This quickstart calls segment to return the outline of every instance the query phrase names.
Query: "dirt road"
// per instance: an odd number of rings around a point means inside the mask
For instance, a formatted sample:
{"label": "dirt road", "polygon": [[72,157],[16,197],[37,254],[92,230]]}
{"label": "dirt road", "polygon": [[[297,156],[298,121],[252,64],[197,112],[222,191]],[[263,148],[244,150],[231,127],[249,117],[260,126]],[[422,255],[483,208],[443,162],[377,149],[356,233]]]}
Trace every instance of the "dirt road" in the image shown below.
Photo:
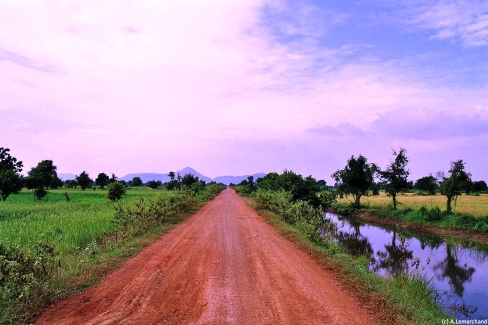
{"label": "dirt road", "polygon": [[126,262],[122,268],[111,273],[99,286],[92,288],[69,300],[59,302],[47,309],[34,324],[373,324],[370,315],[342,290],[332,274],[323,269],[308,255],[280,236],[268,225],[229,188],[193,216],[160,240],[145,249],[142,253]]}

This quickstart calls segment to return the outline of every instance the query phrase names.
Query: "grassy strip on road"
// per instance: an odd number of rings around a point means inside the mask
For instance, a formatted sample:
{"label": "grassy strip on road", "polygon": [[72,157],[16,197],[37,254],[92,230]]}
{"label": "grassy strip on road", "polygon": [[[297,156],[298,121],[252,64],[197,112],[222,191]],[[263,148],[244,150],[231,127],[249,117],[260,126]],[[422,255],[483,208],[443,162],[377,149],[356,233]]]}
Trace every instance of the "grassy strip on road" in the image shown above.
{"label": "grassy strip on road", "polygon": [[285,238],[293,242],[316,259],[323,267],[332,271],[340,281],[343,286],[368,310],[373,314],[378,322],[382,324],[419,324],[436,323],[445,318],[445,314],[436,303],[434,297],[434,290],[425,279],[418,275],[405,275],[393,279],[383,278],[371,272],[368,267],[368,259],[363,257],[355,258],[349,255],[332,241],[325,239],[318,243],[311,241],[307,235],[302,233],[295,227],[284,221],[282,217],[268,210],[259,210],[252,198],[244,198],[248,204],[252,207],[272,226]]}

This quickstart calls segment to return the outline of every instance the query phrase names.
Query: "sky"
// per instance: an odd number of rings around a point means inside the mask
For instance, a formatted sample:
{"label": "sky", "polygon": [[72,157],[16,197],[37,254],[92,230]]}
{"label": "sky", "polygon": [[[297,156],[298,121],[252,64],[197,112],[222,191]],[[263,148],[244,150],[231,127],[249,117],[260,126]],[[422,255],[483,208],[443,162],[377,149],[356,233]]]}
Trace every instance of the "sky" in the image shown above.
{"label": "sky", "polygon": [[0,147],[10,148],[10,153],[24,163],[24,173],[45,158],[52,160],[60,173],[79,174],[86,170],[93,179],[100,173],[114,173],[120,177],[130,173],[165,173],[189,166],[209,177],[275,172],[281,172],[285,169],[331,182],[331,174],[344,167],[351,156],[361,155],[384,169],[393,158],[393,149],[406,148],[412,180],[442,171],[447,174],[451,161],[462,159],[473,180],[488,180],[488,2],[481,0],[376,0],[344,1],[221,0],[135,1],[32,1],[0,1]]}

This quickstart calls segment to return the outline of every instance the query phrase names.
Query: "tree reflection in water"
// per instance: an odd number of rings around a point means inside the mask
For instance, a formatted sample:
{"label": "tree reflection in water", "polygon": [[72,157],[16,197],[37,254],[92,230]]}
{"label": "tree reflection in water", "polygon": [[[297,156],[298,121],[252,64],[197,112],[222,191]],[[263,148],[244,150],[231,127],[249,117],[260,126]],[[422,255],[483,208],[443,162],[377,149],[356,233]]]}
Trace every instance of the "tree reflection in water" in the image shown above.
{"label": "tree reflection in water", "polygon": [[[444,287],[442,290],[438,289],[435,299],[447,312],[451,312],[457,316],[467,318],[485,315],[477,310],[483,310],[487,302],[473,300],[473,289],[467,286],[468,282],[478,283],[478,287],[484,288],[486,285],[479,283],[479,278],[485,276],[483,269],[477,274],[472,264],[485,265],[488,258],[488,249],[480,247],[472,248],[466,248],[446,243],[444,238],[422,233],[409,232],[399,228],[393,229],[375,226],[353,218],[347,218],[331,214],[329,217],[324,218],[324,226],[321,230],[321,235],[325,242],[333,241],[348,251],[354,256],[367,256],[370,261],[370,269],[379,275],[393,277],[400,275],[410,275],[419,274],[423,276],[438,288]],[[476,303],[468,306],[467,301]],[[484,293],[479,293],[481,297],[485,297]],[[443,287],[442,282],[449,285]]]}
{"label": "tree reflection in water", "polygon": [[465,289],[464,286],[466,282],[470,282],[475,271],[475,267],[468,267],[466,263],[463,266],[459,265],[459,260],[457,256],[458,250],[457,248],[452,249],[451,245],[446,243],[446,258],[441,262],[435,265],[434,268],[435,273],[438,280],[442,280],[448,277],[448,282],[453,292],[460,297],[462,297]]}
{"label": "tree reflection in water", "polygon": [[360,230],[361,223],[355,220],[350,220],[350,224],[353,228],[352,232],[337,230],[335,236],[335,238],[339,244],[347,249],[352,255],[356,257],[362,255],[366,255],[369,259],[374,260],[374,252],[372,246],[367,237],[362,236]]}
{"label": "tree reflection in water", "polygon": [[404,236],[399,234],[399,243],[397,246],[397,231],[393,231],[393,234],[391,244],[384,245],[386,251],[379,251],[376,253],[378,257],[378,262],[372,267],[375,272],[380,272],[380,269],[384,269],[388,274],[392,276],[396,276],[407,273],[409,268],[409,260],[413,259],[413,250],[409,250],[409,245]]}

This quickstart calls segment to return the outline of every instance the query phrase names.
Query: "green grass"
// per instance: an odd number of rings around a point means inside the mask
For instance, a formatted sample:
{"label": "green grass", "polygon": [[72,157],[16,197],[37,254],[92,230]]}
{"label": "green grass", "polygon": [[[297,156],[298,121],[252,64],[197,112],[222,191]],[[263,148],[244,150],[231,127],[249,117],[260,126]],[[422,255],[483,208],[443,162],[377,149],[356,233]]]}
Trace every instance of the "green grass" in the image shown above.
{"label": "green grass", "polygon": [[[143,187],[129,188],[126,195],[119,202],[126,213],[134,212],[128,228],[138,231],[124,231],[124,238],[115,236],[115,229],[123,231],[121,224],[114,223],[115,204],[107,200],[107,190],[95,190],[67,189],[51,190],[43,202],[35,201],[32,192],[26,190],[17,195],[12,195],[4,202],[0,203],[0,324],[20,324],[29,323],[46,305],[59,299],[64,299],[96,283],[109,271],[120,265],[122,261],[137,254],[142,248],[159,239],[163,233],[167,232],[202,206],[223,188],[208,187],[197,196],[193,196],[190,192],[169,192],[162,190],[153,190]],[[143,223],[138,217],[136,205],[140,203],[142,196],[149,207],[152,202],[160,202],[157,218],[151,216],[148,211],[143,217],[152,218],[150,223]],[[176,204],[182,200],[188,204],[182,211]],[[66,202],[65,191],[71,200]],[[166,213],[171,213],[170,220],[166,217]]]}
{"label": "green grass", "polygon": [[[56,246],[57,254],[66,255],[78,248],[84,248],[93,241],[112,231],[115,226],[112,222],[113,218],[113,204],[107,199],[105,190],[101,190],[61,189],[59,190],[51,190],[45,200],[40,202],[34,200],[31,191],[24,191],[17,195],[10,196],[6,202],[0,202],[0,242],[27,247],[32,247],[32,243],[44,232],[62,229],[62,238]],[[129,190],[127,195],[121,201],[132,202],[141,196],[152,197],[162,192],[145,189]],[[70,198],[70,203],[65,200],[64,192],[67,192]]]}

